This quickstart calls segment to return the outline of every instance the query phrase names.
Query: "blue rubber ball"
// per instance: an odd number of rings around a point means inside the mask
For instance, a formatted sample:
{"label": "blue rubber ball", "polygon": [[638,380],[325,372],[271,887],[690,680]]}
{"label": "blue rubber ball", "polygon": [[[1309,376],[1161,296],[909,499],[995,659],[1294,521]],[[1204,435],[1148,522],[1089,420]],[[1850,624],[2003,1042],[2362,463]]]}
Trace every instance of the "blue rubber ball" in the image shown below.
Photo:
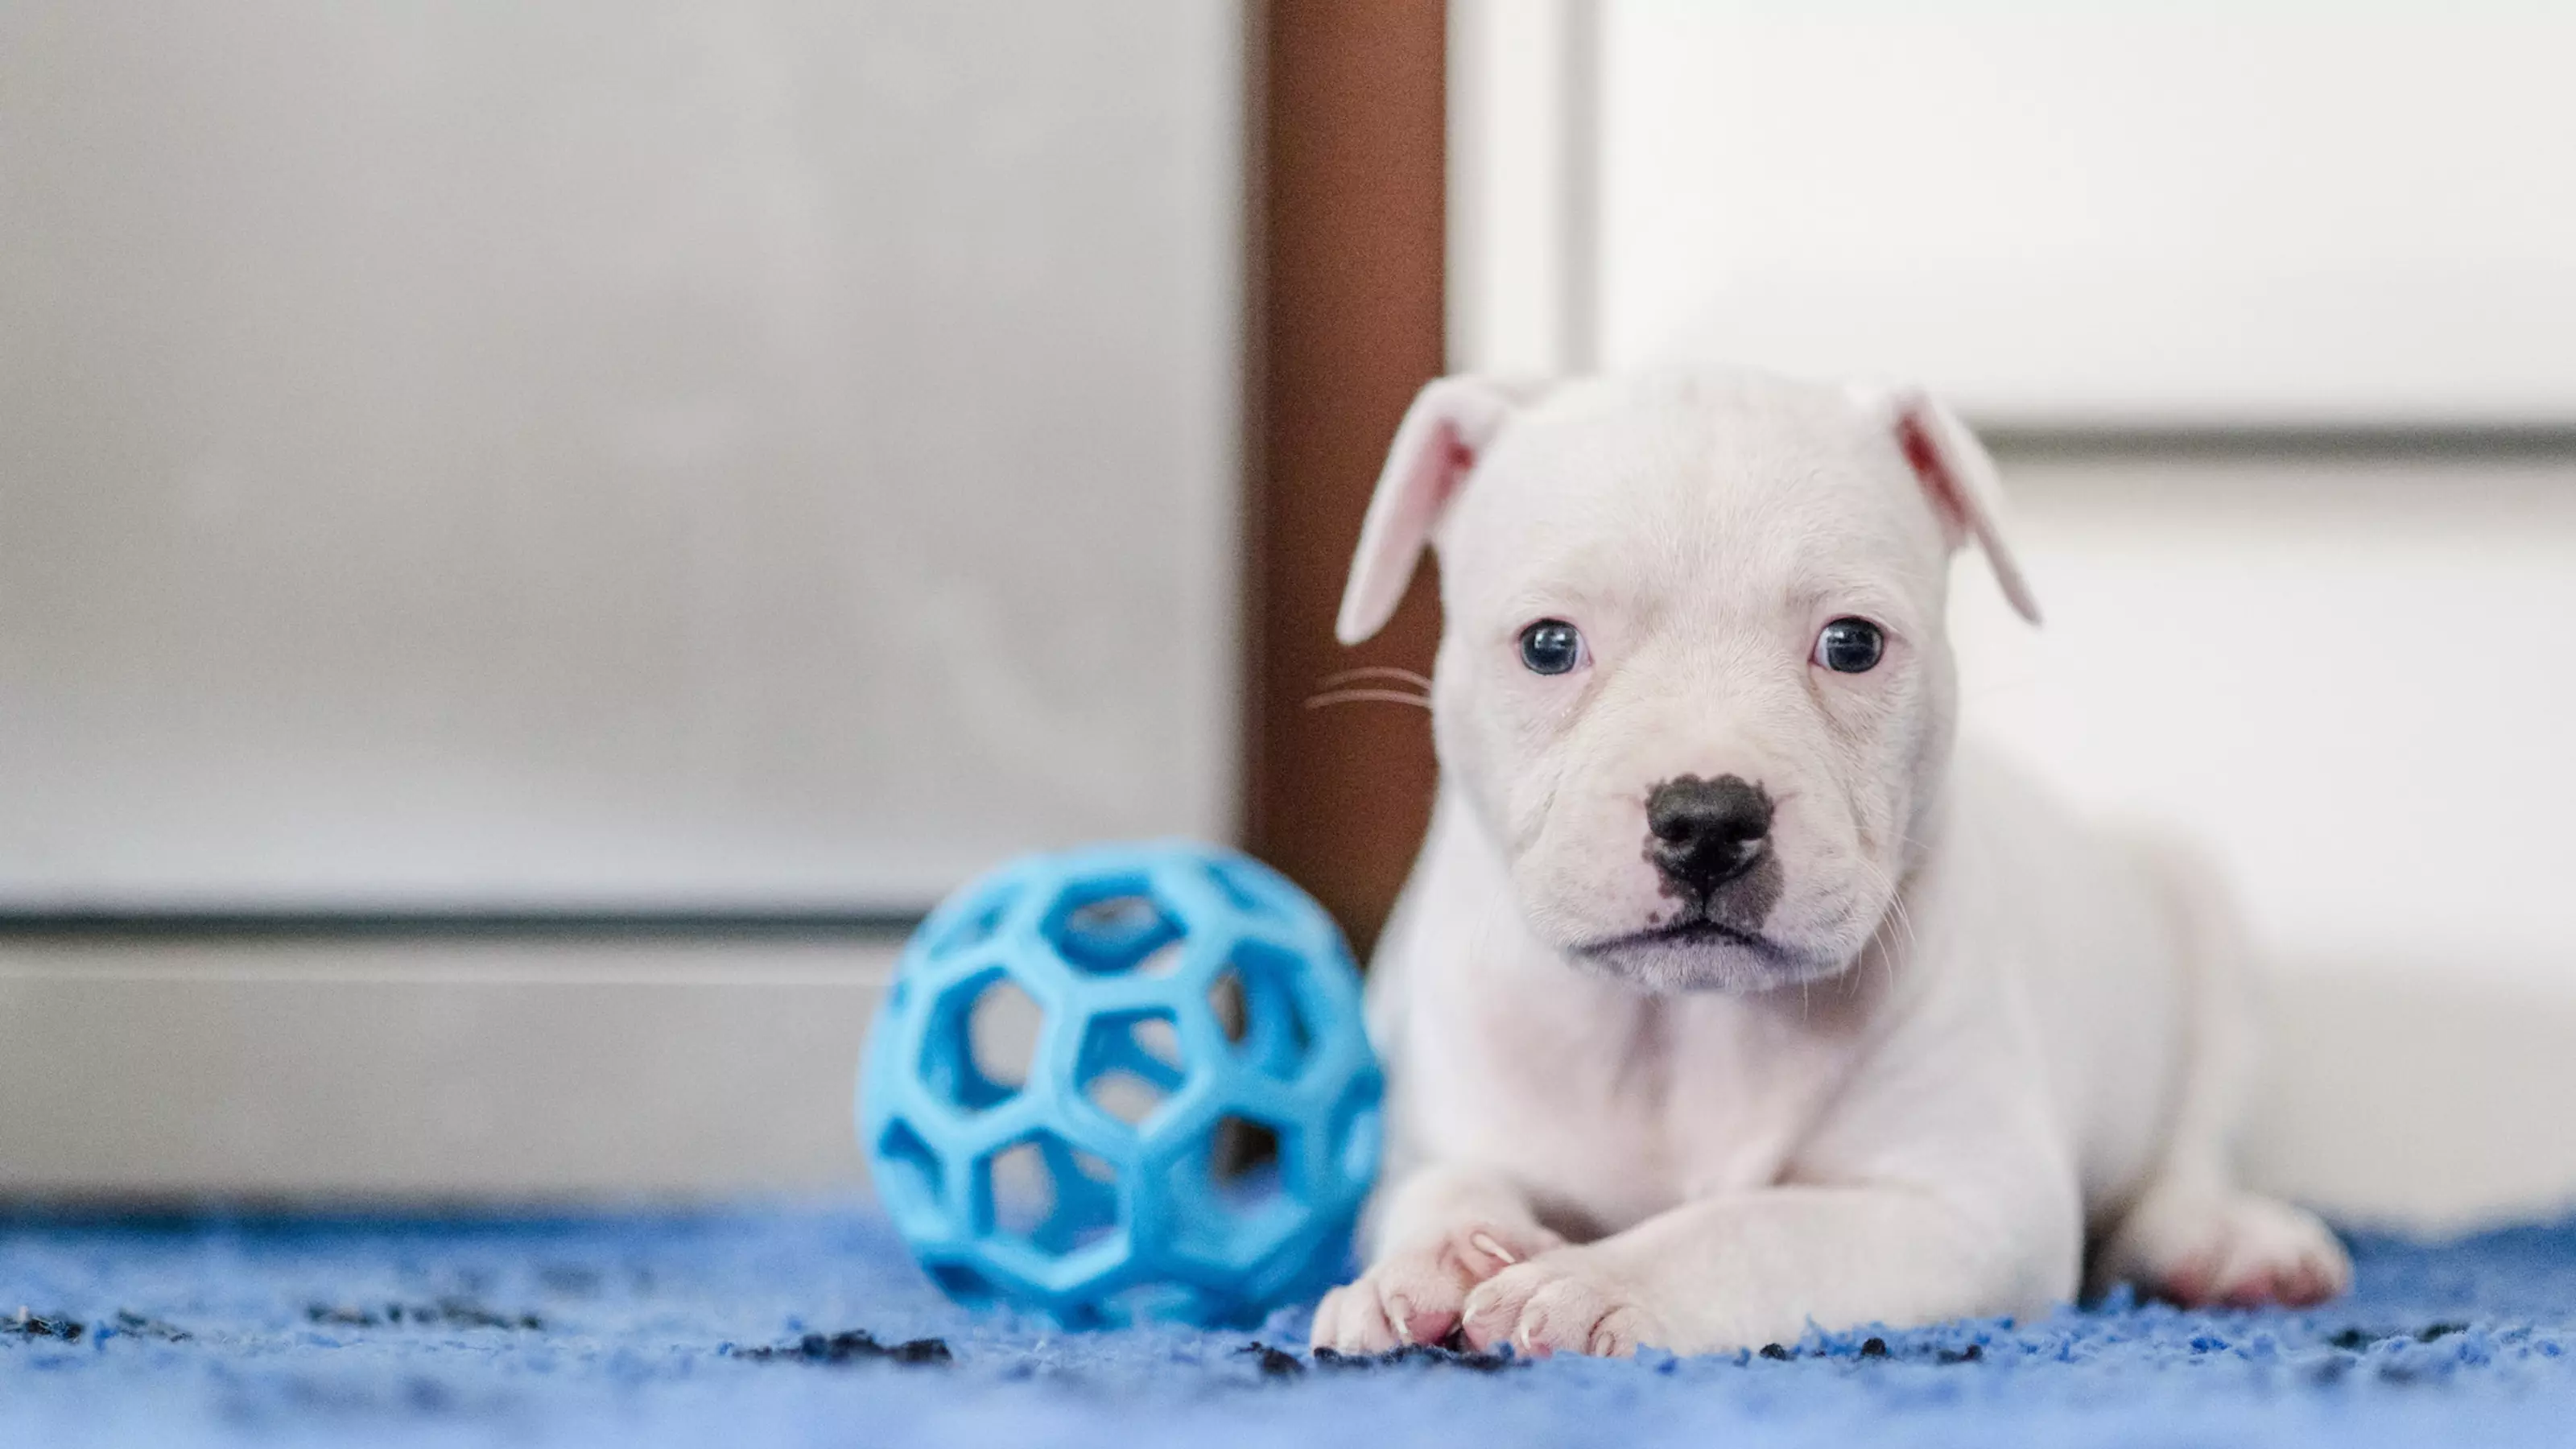
{"label": "blue rubber ball", "polygon": [[860,1137],[885,1208],[927,1272],[953,1299],[1036,1308],[1075,1328],[1167,1318],[1206,1325],[1241,1322],[1321,1290],[1344,1261],[1350,1230],[1379,1166],[1382,1080],[1363,1027],[1358,976],[1340,932],[1318,903],[1276,872],[1237,852],[1184,842],[1112,845],[1019,860],[966,885],[934,911],[910,940],[869,1039],[859,1090]]}

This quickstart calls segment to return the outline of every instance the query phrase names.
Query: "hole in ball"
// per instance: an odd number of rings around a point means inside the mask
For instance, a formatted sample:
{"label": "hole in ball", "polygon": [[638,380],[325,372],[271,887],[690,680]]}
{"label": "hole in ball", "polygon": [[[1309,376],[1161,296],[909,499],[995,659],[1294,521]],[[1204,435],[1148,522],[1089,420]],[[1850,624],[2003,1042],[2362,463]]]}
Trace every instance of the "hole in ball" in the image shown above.
{"label": "hole in ball", "polygon": [[1152,1115],[1182,1086],[1184,1074],[1176,1021],[1169,1009],[1149,1008],[1100,1015],[1088,1023],[1076,1067],[1076,1081],[1085,1098],[1107,1115],[1132,1128]]}
{"label": "hole in ball", "polygon": [[1150,894],[1142,877],[1121,876],[1084,883],[1059,900],[1048,919],[1047,935],[1065,961],[1079,971],[1101,975],[1135,973],[1159,976],[1179,967],[1184,932],[1179,922]]}

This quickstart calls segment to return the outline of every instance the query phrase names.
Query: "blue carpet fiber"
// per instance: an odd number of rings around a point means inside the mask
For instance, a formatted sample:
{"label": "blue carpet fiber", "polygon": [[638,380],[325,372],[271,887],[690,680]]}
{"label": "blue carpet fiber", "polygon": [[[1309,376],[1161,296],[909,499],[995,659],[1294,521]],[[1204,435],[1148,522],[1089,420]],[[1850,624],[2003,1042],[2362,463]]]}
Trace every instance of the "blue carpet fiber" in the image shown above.
{"label": "blue carpet fiber", "polygon": [[1302,1352],[1304,1310],[1284,1311],[1256,1330],[1059,1333],[1038,1322],[950,1308],[919,1277],[879,1220],[862,1210],[794,1206],[690,1216],[635,1214],[536,1220],[234,1218],[170,1221],[15,1218],[0,1228],[0,1446],[203,1444],[1024,1445],[1794,1444],[1798,1445],[2531,1444],[2576,1442],[2576,1221],[2433,1245],[2359,1239],[2359,1292],[2318,1312],[2189,1312],[2119,1300],[2027,1322],[1970,1322],[1905,1333],[1817,1335],[1755,1355],[1481,1364],[1426,1352],[1397,1363],[1319,1364]]}

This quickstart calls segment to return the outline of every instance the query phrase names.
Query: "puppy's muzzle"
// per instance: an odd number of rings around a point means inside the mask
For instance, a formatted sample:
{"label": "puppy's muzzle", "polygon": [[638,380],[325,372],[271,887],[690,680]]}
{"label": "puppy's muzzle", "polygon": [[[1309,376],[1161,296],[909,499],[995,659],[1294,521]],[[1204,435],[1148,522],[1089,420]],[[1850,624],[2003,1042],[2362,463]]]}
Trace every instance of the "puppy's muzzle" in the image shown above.
{"label": "puppy's muzzle", "polygon": [[1775,807],[1766,790],[1731,774],[1708,780],[1687,774],[1652,787],[1647,799],[1648,857],[1670,887],[1692,900],[1705,901],[1722,887],[1750,872],[1765,854]]}

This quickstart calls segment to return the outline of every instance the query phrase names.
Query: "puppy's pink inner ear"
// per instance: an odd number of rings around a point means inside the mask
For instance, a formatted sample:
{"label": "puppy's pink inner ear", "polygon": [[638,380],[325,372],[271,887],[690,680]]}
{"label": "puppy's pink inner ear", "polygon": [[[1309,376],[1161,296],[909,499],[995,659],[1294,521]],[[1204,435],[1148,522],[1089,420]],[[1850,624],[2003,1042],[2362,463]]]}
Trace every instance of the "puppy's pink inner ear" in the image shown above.
{"label": "puppy's pink inner ear", "polygon": [[1463,483],[1476,464],[1476,451],[1464,440],[1456,423],[1443,423],[1438,440],[1437,474],[1423,501],[1421,530],[1426,536],[1460,491]]}
{"label": "puppy's pink inner ear", "polygon": [[1535,389],[1473,376],[1459,376],[1431,382],[1416,398],[1399,427],[1368,507],[1336,626],[1337,638],[1354,645],[1375,634],[1393,613],[1440,518],[1511,414]]}
{"label": "puppy's pink inner ear", "polygon": [[1347,645],[1377,633],[1398,606],[1432,530],[1474,466],[1476,456],[1455,419],[1425,419],[1429,427],[1415,431],[1418,440],[1407,457],[1401,432],[1396,452],[1371,504],[1337,623],[1337,636]]}
{"label": "puppy's pink inner ear", "polygon": [[1931,498],[1940,517],[1947,542],[1953,549],[1963,546],[1972,532],[1972,505],[1917,410],[1909,407],[1897,412],[1895,426],[1900,446],[1909,464]]}
{"label": "puppy's pink inner ear", "polygon": [[1893,429],[1902,454],[1939,519],[1947,546],[1954,551],[1974,539],[2004,595],[2015,610],[2034,625],[2041,621],[2041,611],[2005,537],[1999,481],[1984,450],[1957,420],[1921,395],[1911,395],[1900,402],[1893,412]]}
{"label": "puppy's pink inner ear", "polygon": [[[1440,419],[1429,445],[1424,449],[1407,484],[1397,520],[1387,539],[1386,556],[1373,562],[1384,573],[1383,584],[1399,596],[1411,577],[1419,553],[1474,467],[1477,456],[1454,419]],[[1389,597],[1385,605],[1392,610],[1395,600]]]}
{"label": "puppy's pink inner ear", "polygon": [[1455,424],[1445,425],[1442,431],[1442,442],[1445,447],[1444,474],[1439,487],[1439,501],[1445,503],[1456,490],[1459,483],[1473,467],[1476,460],[1474,452],[1460,435]]}

